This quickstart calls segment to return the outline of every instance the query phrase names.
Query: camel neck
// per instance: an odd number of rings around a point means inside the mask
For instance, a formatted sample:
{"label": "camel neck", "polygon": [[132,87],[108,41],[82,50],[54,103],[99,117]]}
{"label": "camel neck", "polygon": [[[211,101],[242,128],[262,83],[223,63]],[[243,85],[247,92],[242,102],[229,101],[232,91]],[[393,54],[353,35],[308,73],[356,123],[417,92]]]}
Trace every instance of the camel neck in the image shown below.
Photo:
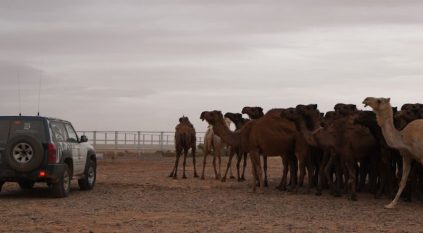
{"label": "camel neck", "polygon": [[305,119],[303,119],[295,122],[296,126],[298,130],[303,136],[307,143],[313,146],[317,146],[317,143],[313,136],[313,134],[308,128],[306,124]]}
{"label": "camel neck", "polygon": [[385,110],[377,112],[376,113],[378,125],[382,128],[382,132],[387,143],[390,147],[398,149],[402,149],[406,146],[403,143],[401,133],[395,128],[393,120],[393,112],[391,107],[390,107]]}
{"label": "camel neck", "polygon": [[213,127],[214,133],[220,137],[226,143],[232,146],[238,146],[240,142],[239,141],[239,137],[236,132],[232,132],[222,120],[214,124]]}

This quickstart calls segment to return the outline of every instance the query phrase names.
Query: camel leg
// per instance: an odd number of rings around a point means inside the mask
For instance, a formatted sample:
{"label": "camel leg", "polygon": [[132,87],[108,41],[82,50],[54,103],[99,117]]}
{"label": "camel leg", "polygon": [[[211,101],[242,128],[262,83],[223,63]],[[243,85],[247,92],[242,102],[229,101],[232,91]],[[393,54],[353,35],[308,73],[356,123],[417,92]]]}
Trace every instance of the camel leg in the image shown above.
{"label": "camel leg", "polygon": [[238,151],[237,156],[237,161],[236,165],[237,171],[237,177],[239,183],[241,181],[240,168],[240,164],[242,157],[242,156]]}
{"label": "camel leg", "polygon": [[314,164],[312,163],[311,158],[309,155],[308,160],[306,166],[307,167],[308,179],[307,190],[307,194],[309,194],[312,186],[313,184],[314,178],[313,174],[316,168]]}
{"label": "camel leg", "polygon": [[218,157],[218,177],[217,175],[216,179],[220,179],[221,177],[221,155],[220,148],[217,155]]}
{"label": "camel leg", "polygon": [[407,152],[401,152],[401,154],[403,157],[403,164],[402,175],[400,183],[399,189],[393,201],[389,204],[384,207],[389,209],[394,208],[397,203],[399,198],[400,198],[401,194],[404,189],[406,185],[408,176],[410,172],[411,166],[411,159]]}
{"label": "camel leg", "polygon": [[215,175],[215,179],[218,179],[218,176],[216,164],[216,151],[214,151],[213,158],[213,162],[212,160],[213,166],[213,167]]}
{"label": "camel leg", "polygon": [[178,167],[179,159],[181,155],[181,151],[177,151],[176,157],[174,170],[173,175],[173,179],[177,179],[177,171]]}
{"label": "camel leg", "polygon": [[352,187],[351,188],[350,193],[351,191],[350,199],[353,201],[357,201],[356,190],[356,162],[352,161],[348,161],[347,164],[348,173],[349,173],[348,185]]}
{"label": "camel leg", "polygon": [[229,157],[226,170],[224,175],[221,181],[224,182],[226,182],[226,179],[227,175],[229,169],[230,171],[232,159],[234,155],[234,150],[233,152],[232,147],[229,154]]}
{"label": "camel leg", "polygon": [[183,167],[183,177],[181,178],[185,179],[187,178],[186,175],[186,160],[188,152],[188,149],[185,149],[184,152]]}
{"label": "camel leg", "polygon": [[294,154],[290,156],[290,163],[292,164],[290,168],[290,178],[291,184],[290,191],[295,191],[297,190],[297,186],[298,176],[297,174],[298,170],[298,166],[297,159],[295,155],[296,154]]}
{"label": "camel leg", "polygon": [[287,176],[288,172],[288,168],[289,168],[288,164],[288,160],[286,154],[285,156],[281,156],[282,161],[283,173],[279,186],[277,186],[277,190],[278,189],[281,191],[286,191]]}
{"label": "camel leg", "polygon": [[197,178],[198,176],[196,169],[196,160],[195,156],[196,150],[196,146],[194,146],[196,145],[192,146],[192,155],[193,159],[194,173],[194,177]]}
{"label": "camel leg", "polygon": [[[299,181],[299,186],[301,186],[302,188],[303,184],[305,175],[305,163],[304,159],[299,159],[301,160],[298,160],[300,172]],[[311,177],[311,174],[307,175],[310,177]]]}
{"label": "camel leg", "polygon": [[255,163],[256,163],[255,158],[251,155],[250,154],[251,168],[252,168],[251,170],[253,178],[251,188],[249,191],[250,192],[255,192],[256,190],[256,181],[258,177],[257,178],[257,173]]}
{"label": "camel leg", "polygon": [[244,158],[243,169],[241,177],[241,181],[242,180],[244,181],[245,179],[245,175],[244,177],[246,167],[247,165],[247,159],[248,153],[244,153]]}
{"label": "camel leg", "polygon": [[315,195],[319,195],[318,196],[322,195],[323,184],[326,179],[325,178],[325,170],[326,164],[328,163],[329,155],[329,154],[326,150],[323,155],[323,158],[319,166],[319,171],[318,175],[317,188]]}
{"label": "camel leg", "polygon": [[205,153],[203,159],[203,165],[201,179],[204,180],[205,178],[204,174],[205,172],[206,163],[207,159],[208,151],[206,148]]}
{"label": "camel leg", "polygon": [[[264,176],[264,186],[267,187],[268,187],[268,182],[267,167],[268,163],[267,162],[267,155],[263,155],[263,160]],[[261,168],[260,169],[261,171]]]}

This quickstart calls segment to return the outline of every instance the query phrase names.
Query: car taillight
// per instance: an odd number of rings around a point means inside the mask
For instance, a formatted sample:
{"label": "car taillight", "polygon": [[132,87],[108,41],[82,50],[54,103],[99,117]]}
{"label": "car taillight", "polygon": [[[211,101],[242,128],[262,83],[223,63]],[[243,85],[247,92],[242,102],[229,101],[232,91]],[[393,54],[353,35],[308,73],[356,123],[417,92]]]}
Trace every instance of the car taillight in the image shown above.
{"label": "car taillight", "polygon": [[57,155],[57,150],[55,145],[53,144],[48,144],[48,162],[49,164],[53,164],[56,163]]}

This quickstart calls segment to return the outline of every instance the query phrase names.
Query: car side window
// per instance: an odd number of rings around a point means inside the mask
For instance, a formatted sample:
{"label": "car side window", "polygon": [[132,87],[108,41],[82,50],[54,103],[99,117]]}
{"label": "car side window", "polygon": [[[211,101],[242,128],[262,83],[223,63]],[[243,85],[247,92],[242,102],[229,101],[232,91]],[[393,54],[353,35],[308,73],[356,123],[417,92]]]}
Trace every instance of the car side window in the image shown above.
{"label": "car side window", "polygon": [[59,122],[54,122],[54,121],[50,123],[53,134],[54,139],[58,142],[65,142],[68,140],[68,136],[67,134],[64,126],[63,123]]}
{"label": "car side window", "polygon": [[66,129],[68,133],[68,140],[66,141],[70,142],[74,142],[74,143],[78,142],[78,137],[75,131],[71,125],[69,124],[65,124]]}

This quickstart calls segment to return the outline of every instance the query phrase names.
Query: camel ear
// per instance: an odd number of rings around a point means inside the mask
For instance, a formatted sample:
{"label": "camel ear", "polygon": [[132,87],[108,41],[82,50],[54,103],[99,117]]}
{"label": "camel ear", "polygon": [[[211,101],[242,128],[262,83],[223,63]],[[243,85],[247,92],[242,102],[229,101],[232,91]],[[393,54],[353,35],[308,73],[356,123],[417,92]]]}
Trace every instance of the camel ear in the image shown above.
{"label": "camel ear", "polygon": [[386,101],[388,103],[390,103],[390,98],[387,98]]}
{"label": "camel ear", "polygon": [[263,108],[260,107],[258,108],[262,113],[263,109]]}
{"label": "camel ear", "polygon": [[317,110],[317,104],[313,104],[311,105],[314,110]]}

